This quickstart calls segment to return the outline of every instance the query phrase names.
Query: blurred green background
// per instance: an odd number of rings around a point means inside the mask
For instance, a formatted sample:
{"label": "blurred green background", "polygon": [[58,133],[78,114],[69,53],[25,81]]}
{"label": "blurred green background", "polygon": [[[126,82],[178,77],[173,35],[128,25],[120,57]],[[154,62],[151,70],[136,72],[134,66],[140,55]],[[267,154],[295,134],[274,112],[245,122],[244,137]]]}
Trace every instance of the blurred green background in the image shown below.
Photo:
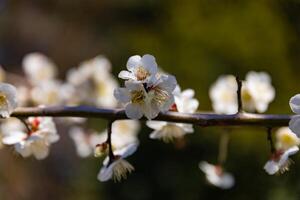
{"label": "blurred green background", "polygon": [[[220,74],[234,74],[243,77],[249,70],[266,71],[271,74],[273,83],[276,89],[276,99],[270,106],[268,113],[291,113],[288,104],[289,98],[300,91],[299,77],[300,53],[300,0],[253,0],[249,1],[237,0],[121,0],[28,0],[24,1],[12,0],[0,0],[0,62],[7,71],[21,73],[21,63],[23,55],[35,51],[40,51],[54,60],[59,67],[60,77],[64,78],[65,73],[68,68],[77,66],[80,62],[100,54],[106,55],[112,62],[114,75],[125,67],[128,56],[148,53],[155,56],[161,68],[175,75],[182,88],[194,88],[200,103],[200,110],[211,110],[211,104],[208,95],[208,89]],[[294,157],[295,162],[290,172],[279,176],[268,176],[263,170],[263,165],[269,157],[269,150],[264,129],[240,127],[232,129],[228,160],[225,167],[236,176],[236,185],[232,190],[224,191],[210,186],[206,183],[204,175],[198,168],[198,162],[204,160],[215,163],[217,159],[219,137],[224,128],[197,128],[194,134],[185,138],[184,145],[168,144],[147,139],[151,130],[143,126],[139,136],[141,144],[136,154],[129,158],[137,170],[121,183],[101,183],[97,181],[96,176],[101,166],[100,160],[94,158],[88,159],[78,159],[74,147],[65,130],[60,130],[63,139],[52,147],[50,156],[45,161],[37,161],[32,158],[26,160],[14,154],[12,149],[0,150],[0,199],[70,199],[74,200],[97,199],[185,199],[257,199],[288,200],[299,199],[300,193],[300,160],[298,155]],[[105,121],[99,121],[100,126]]]}

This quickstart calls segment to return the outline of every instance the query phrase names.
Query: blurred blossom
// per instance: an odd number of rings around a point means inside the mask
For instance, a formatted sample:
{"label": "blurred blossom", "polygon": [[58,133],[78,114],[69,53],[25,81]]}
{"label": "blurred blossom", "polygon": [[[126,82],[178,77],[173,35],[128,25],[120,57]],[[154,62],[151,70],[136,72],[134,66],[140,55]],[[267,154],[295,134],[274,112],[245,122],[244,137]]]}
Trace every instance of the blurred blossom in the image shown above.
{"label": "blurred blossom", "polygon": [[235,114],[237,111],[237,85],[235,77],[232,75],[223,75],[218,78],[216,82],[212,85],[209,91],[209,95],[211,100],[212,100],[212,106],[214,110],[216,113],[225,114]]}
{"label": "blurred blossom", "polygon": [[108,181],[108,180],[112,179],[115,181],[120,181],[127,178],[127,174],[132,172],[133,170],[134,172],[134,168],[127,160],[126,162],[125,158],[131,155],[137,150],[138,144],[139,143],[133,143],[128,145],[121,149],[114,151],[114,157],[111,163],[110,162],[110,158],[106,157],[103,162],[103,165],[98,175],[98,180],[102,182]]}
{"label": "blurred blossom", "polygon": [[7,135],[3,137],[3,143],[7,145],[14,145],[16,151],[24,157],[28,157],[32,155],[39,160],[44,159],[48,156],[50,144],[59,141],[59,136],[57,133],[56,127],[51,117],[29,117],[27,124],[29,130],[23,131],[25,130],[16,130],[11,132]]}
{"label": "blurred blossom", "polygon": [[32,53],[28,54],[24,57],[22,65],[26,75],[33,85],[39,85],[41,82],[53,79],[56,76],[57,72],[57,68],[53,62],[47,57],[44,55],[40,53]]}
{"label": "blurred blossom", "polygon": [[65,91],[71,92],[68,98],[65,94],[65,99],[72,104],[76,103],[80,101],[84,103],[96,105],[102,107],[117,107],[117,102],[113,96],[113,90],[119,85],[111,73],[111,65],[108,59],[102,56],[98,56],[90,60],[83,62],[78,68],[74,68],[69,70],[67,76],[67,82],[65,86]]}
{"label": "blurred blossom", "polygon": [[[70,137],[73,141],[75,145],[76,151],[79,156],[84,158],[90,156],[92,153],[95,146],[98,142],[98,140],[96,133],[88,134],[86,132],[83,128],[76,126],[75,126],[70,129],[69,134]],[[99,139],[100,141],[101,139],[101,138]]]}
{"label": "blurred blossom", "polygon": [[[75,126],[70,129],[69,134],[74,142],[77,152],[80,157],[86,157],[91,156],[94,151],[94,149],[98,144],[102,144],[106,142],[107,138],[107,130],[104,130],[102,133],[98,134],[94,131],[85,131],[83,128]],[[114,150],[118,150],[132,143],[138,142],[137,134],[140,127],[138,121],[128,120],[118,120],[113,123],[112,128],[112,146]]]}
{"label": "blurred blossom", "polygon": [[0,83],[0,115],[5,118],[9,117],[10,115],[18,105],[17,94],[17,89],[12,85],[5,83]]}
{"label": "blurred blossom", "polygon": [[256,112],[262,113],[266,111],[268,107],[269,103],[273,101],[275,96],[275,90],[271,84],[271,79],[269,75],[267,73],[263,72],[255,72],[251,71],[246,75],[246,79],[243,83],[242,94],[243,106],[246,111],[253,112],[258,111]]}
{"label": "blurred blossom", "polygon": [[37,85],[32,88],[31,93],[31,98],[35,105],[57,105],[62,103],[61,93],[60,92],[61,88],[61,84],[59,81],[53,80],[46,80],[48,81],[44,81]]}
{"label": "blurred blossom", "polygon": [[[275,95],[275,91],[271,83],[271,78],[267,73],[263,72],[256,72],[250,71],[246,76],[246,80],[242,82],[242,90],[241,92],[243,109],[248,112],[257,112],[261,113],[266,111],[270,102],[274,99]],[[210,88],[209,95],[212,101],[212,107],[216,113],[225,114],[233,114],[237,113],[238,109],[237,96],[237,85],[236,78],[232,75],[225,75],[220,77]]]}
{"label": "blurred blossom", "polygon": [[0,144],[0,148],[4,147],[3,146],[2,140],[3,138],[4,137],[8,135],[12,132],[20,130],[23,130],[25,128],[24,125],[19,119],[15,118],[7,118],[9,119],[2,120],[0,127]]}
{"label": "blurred blossom", "polygon": [[[194,132],[193,125],[191,124],[177,123],[173,123],[161,121],[147,121],[147,126],[155,130],[150,134],[150,138],[155,139],[161,139],[166,142],[171,141],[175,138],[182,138],[185,134]],[[190,89],[189,89],[182,91],[181,90],[179,86],[177,86],[174,91],[173,93],[175,98],[175,103],[171,106],[170,110],[173,111],[181,113],[195,113],[199,105],[199,104],[198,100],[194,98],[194,94],[195,94],[194,90]]]}
{"label": "blurred blossom", "polygon": [[300,144],[300,140],[295,133],[294,133],[287,127],[283,127],[279,129],[278,129],[276,133],[276,149],[287,150],[292,147],[294,146],[298,146]]}
{"label": "blurred blossom", "polygon": [[300,144],[300,140],[295,133],[294,133],[287,127],[283,127],[279,129],[278,129],[276,133],[276,148],[274,153],[272,153],[270,160],[265,164],[264,168],[266,172],[270,175],[272,175],[278,172],[283,173],[289,170],[289,166],[293,163],[292,162],[289,158],[289,156],[293,155],[299,151],[298,145]]}
{"label": "blurred blossom", "polygon": [[289,126],[292,131],[298,135],[299,138],[300,134],[300,103],[300,94],[297,94],[290,99],[289,103],[291,108],[293,112],[297,114],[298,115],[293,116],[289,123]]}
{"label": "blurred blossom", "polygon": [[30,92],[31,91],[28,87],[24,86],[18,86],[17,88],[17,92],[18,106],[22,107],[27,106],[28,106],[31,101],[31,97]]}
{"label": "blurred blossom", "polygon": [[199,168],[205,173],[207,181],[211,184],[222,189],[229,189],[233,187],[235,182],[234,178],[230,173],[224,172],[224,170],[221,166],[217,165],[213,165],[208,163],[204,161],[203,161],[199,163]]}

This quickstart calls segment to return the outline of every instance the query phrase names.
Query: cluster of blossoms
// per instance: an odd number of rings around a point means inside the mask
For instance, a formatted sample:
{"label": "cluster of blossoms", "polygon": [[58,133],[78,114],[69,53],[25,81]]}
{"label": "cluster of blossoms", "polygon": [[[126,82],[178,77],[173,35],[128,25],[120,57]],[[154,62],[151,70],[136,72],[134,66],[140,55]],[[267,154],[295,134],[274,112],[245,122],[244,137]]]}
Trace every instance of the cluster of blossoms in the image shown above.
{"label": "cluster of blossoms", "polygon": [[[275,96],[275,91],[271,83],[270,77],[267,73],[263,72],[255,72],[251,71],[246,75],[246,79],[243,83],[241,94],[243,105],[243,110],[249,112],[257,112],[262,113],[266,111],[270,102],[272,102]],[[238,104],[237,91],[238,87],[237,82],[235,76],[231,75],[224,75],[219,77],[217,81],[213,84],[209,91],[209,95],[212,101],[212,105],[215,112],[221,114],[236,114],[238,111]]]}
{"label": "cluster of blossoms", "polygon": [[[161,139],[166,142],[176,139],[182,138],[185,134],[194,132],[192,124],[173,123],[158,121],[152,121],[159,113],[169,111],[185,113],[193,113],[197,110],[199,103],[194,97],[194,92],[191,88],[183,91],[182,92],[174,76],[159,72],[158,66],[155,59],[152,55],[146,55],[142,56],[134,56],[130,57],[127,63],[127,71],[121,71],[118,78],[125,79],[125,87],[115,89],[114,94],[115,98],[125,107],[125,112],[128,117],[132,119],[139,119],[144,116],[148,119],[147,126],[155,130],[150,135],[150,139]],[[126,173],[131,172],[134,168],[124,158],[132,154],[137,148],[137,143],[133,142],[128,144],[122,148],[114,150],[114,158],[107,157],[103,162],[103,166],[99,174],[98,179],[101,181],[105,181],[112,178],[118,180],[123,177],[126,177]],[[107,145],[103,145],[103,142],[96,150],[96,154],[103,151]],[[114,134],[114,127],[112,127],[112,137]],[[113,137],[111,141],[115,141]]]}
{"label": "cluster of blossoms", "polygon": [[[159,68],[153,55],[133,56],[129,58],[126,65],[127,69],[120,72],[118,77],[125,80],[124,87],[119,87],[117,81],[111,73],[111,65],[108,59],[102,56],[98,56],[82,63],[77,67],[70,69],[67,73],[65,81],[58,79],[58,69],[52,60],[39,53],[31,53],[24,57],[22,65],[27,79],[15,84],[15,86],[5,83],[7,76],[6,72],[0,67],[0,116],[5,119],[1,124],[0,145],[14,145],[15,151],[24,157],[34,156],[38,160],[46,158],[49,154],[50,145],[58,141],[59,137],[54,119],[50,117],[9,118],[17,106],[80,105],[86,105],[115,108],[124,107],[126,115],[131,120],[118,120],[109,123],[107,129],[99,132],[95,130],[83,128],[84,120],[75,118],[70,120],[74,125],[68,127],[69,136],[73,140],[77,154],[81,157],[88,157],[92,155],[96,157],[103,157],[103,163],[97,177],[99,181],[107,181],[111,179],[118,181],[127,177],[128,173],[132,172],[135,168],[125,159],[136,151],[139,145],[138,134],[140,126],[137,120],[144,117],[148,120],[145,124],[154,131],[148,136],[152,139],[158,139],[168,142],[181,139],[187,134],[193,133],[194,129],[192,124],[159,121],[155,119],[160,113],[169,112],[174,112],[186,114],[192,114],[197,111],[199,103],[195,96],[195,91],[191,89],[181,90],[174,76],[164,73]],[[264,72],[251,72],[247,74],[240,89],[236,78],[232,75],[220,76],[210,89],[209,93],[214,111],[220,114],[235,114],[239,113],[239,94],[241,98],[243,111],[254,113],[262,113],[267,111],[269,105],[275,97],[275,91],[272,85],[270,76]],[[297,114],[293,117],[288,127],[283,127],[277,130],[275,137],[276,141],[274,146],[271,134],[269,137],[271,144],[271,157],[264,167],[265,171],[271,175],[287,171],[291,163],[290,156],[298,152],[300,141],[300,93],[290,99],[291,110]],[[198,166],[205,174],[208,182],[217,187],[224,189],[228,189],[234,186],[235,180],[232,174],[226,172],[221,164],[214,165],[202,160]],[[62,120],[67,121],[63,118],[56,121]]]}

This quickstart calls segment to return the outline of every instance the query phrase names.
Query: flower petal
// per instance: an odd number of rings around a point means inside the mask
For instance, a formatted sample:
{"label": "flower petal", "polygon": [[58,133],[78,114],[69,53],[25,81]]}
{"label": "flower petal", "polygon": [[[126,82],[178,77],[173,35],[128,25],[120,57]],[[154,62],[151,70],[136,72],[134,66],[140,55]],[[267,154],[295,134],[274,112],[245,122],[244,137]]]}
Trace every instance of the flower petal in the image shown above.
{"label": "flower petal", "polygon": [[129,91],[125,88],[116,88],[114,91],[114,97],[119,101],[122,103],[126,103],[130,101],[130,95]]}
{"label": "flower petal", "polygon": [[289,127],[296,135],[297,133],[298,138],[300,135],[300,116],[293,116],[289,123]]}
{"label": "flower petal", "polygon": [[11,132],[13,133],[9,133],[11,134],[7,136],[2,139],[2,142],[7,145],[10,145],[15,144],[23,140],[26,136],[27,135],[23,132]]}
{"label": "flower petal", "polygon": [[132,119],[140,119],[143,115],[142,111],[140,106],[135,104],[128,104],[125,108],[125,112],[127,116],[128,117]]}
{"label": "flower petal", "polygon": [[127,66],[126,64],[128,70],[132,72],[133,72],[135,68],[141,64],[141,57],[138,55],[134,55],[136,56],[132,56],[128,59],[127,64]]}
{"label": "flower petal", "polygon": [[119,78],[124,79],[136,79],[134,75],[130,72],[124,70],[122,71],[118,74],[118,76]]}
{"label": "flower petal", "polygon": [[143,63],[143,67],[153,75],[157,73],[157,64],[154,56],[147,54],[145,55],[141,58],[141,62]]}
{"label": "flower petal", "polygon": [[294,113],[300,114],[300,94],[298,94],[294,96],[290,99],[289,103],[291,108]]}

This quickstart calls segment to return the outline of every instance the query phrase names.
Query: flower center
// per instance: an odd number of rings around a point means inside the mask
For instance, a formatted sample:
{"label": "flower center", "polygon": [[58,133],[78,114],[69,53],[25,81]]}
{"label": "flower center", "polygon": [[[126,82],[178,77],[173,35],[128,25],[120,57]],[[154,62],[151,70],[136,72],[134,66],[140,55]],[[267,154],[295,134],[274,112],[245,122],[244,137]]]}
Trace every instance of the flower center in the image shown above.
{"label": "flower center", "polygon": [[40,120],[37,118],[36,118],[31,122],[30,126],[31,124],[31,128],[32,132],[34,132],[38,131],[40,123]]}
{"label": "flower center", "polygon": [[0,106],[2,107],[7,105],[7,99],[5,94],[1,92],[0,93]]}
{"label": "flower center", "polygon": [[156,103],[161,106],[168,100],[169,100],[170,96],[168,92],[164,90],[159,87],[155,87],[154,90],[155,91],[154,94],[154,98],[153,98]]}
{"label": "flower center", "polygon": [[243,90],[242,91],[242,98],[243,102],[244,102],[248,103],[252,101],[252,97],[250,93],[249,93],[247,89]]}
{"label": "flower center", "polygon": [[174,103],[169,110],[170,111],[178,112],[178,109],[176,103]]}
{"label": "flower center", "polygon": [[132,91],[131,94],[131,99],[132,103],[134,103],[138,104],[143,103],[145,96],[143,91],[141,90],[137,91]]}
{"label": "flower center", "polygon": [[141,66],[137,67],[137,68],[135,72],[138,82],[139,81],[145,80],[149,75],[150,77],[150,75],[149,71],[144,68]]}

